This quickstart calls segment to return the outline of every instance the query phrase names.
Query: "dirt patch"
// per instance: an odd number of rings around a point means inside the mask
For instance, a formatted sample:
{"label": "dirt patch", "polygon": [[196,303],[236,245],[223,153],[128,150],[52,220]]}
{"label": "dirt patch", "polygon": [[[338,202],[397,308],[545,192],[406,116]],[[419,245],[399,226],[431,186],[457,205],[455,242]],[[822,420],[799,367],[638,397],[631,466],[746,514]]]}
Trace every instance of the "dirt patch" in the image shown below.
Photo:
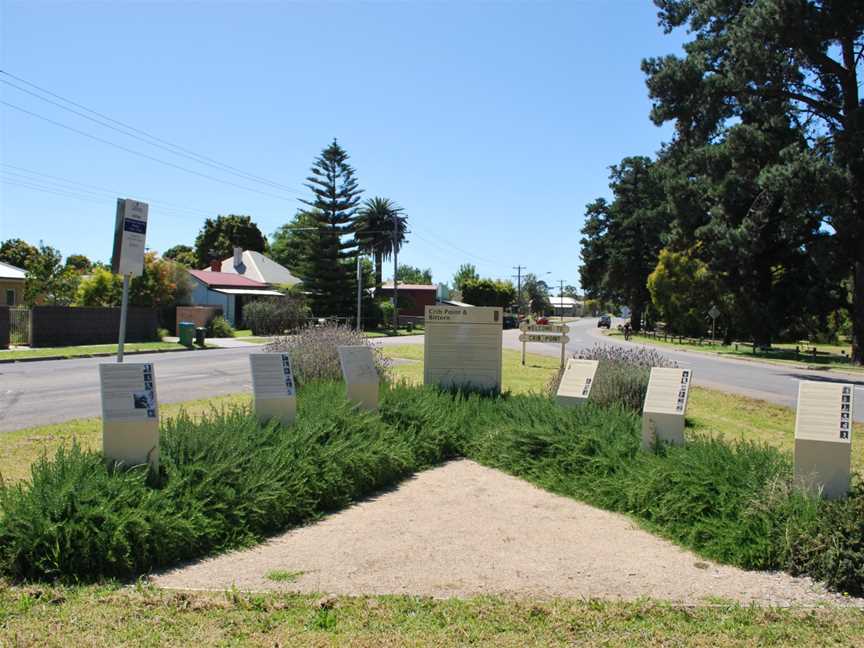
{"label": "dirt patch", "polygon": [[[197,589],[275,590],[355,595],[368,594],[405,594],[443,597],[494,594],[539,597],[589,597],[630,600],[645,597],[688,603],[703,603],[723,599],[771,605],[811,605],[831,602],[860,603],[829,593],[808,578],[796,578],[780,573],[749,572],[710,562],[638,528],[630,519],[543,491],[521,480],[463,459],[415,476],[398,487],[309,526],[295,529],[253,549],[228,554],[152,577],[162,587]],[[268,578],[275,570],[298,575],[288,583]]]}

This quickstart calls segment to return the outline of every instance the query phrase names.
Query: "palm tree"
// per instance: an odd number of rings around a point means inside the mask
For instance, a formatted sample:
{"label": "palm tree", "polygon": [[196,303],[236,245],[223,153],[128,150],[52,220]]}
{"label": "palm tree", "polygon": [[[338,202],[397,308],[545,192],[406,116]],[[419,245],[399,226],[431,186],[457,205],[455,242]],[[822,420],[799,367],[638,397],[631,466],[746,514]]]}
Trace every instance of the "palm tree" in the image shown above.
{"label": "palm tree", "polygon": [[405,236],[407,232],[407,217],[403,215],[404,210],[390,199],[377,197],[365,200],[354,223],[354,235],[360,252],[373,255],[375,271],[375,288],[380,290],[382,283],[382,264],[394,253],[394,219],[396,232],[395,249],[397,254],[405,240]]}

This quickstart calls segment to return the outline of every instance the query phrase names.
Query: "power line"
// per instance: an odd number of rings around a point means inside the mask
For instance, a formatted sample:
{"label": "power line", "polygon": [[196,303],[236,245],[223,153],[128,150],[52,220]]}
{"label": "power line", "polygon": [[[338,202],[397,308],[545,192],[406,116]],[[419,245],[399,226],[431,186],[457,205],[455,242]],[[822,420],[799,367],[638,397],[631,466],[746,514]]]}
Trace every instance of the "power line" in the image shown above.
{"label": "power line", "polygon": [[185,167],[135,150],[56,121],[23,108],[5,101],[0,100],[1,104],[44,121],[94,140],[140,157],[214,181],[266,196],[292,202],[294,201],[286,197],[242,185]]}
{"label": "power line", "polygon": [[[203,155],[118,120],[57,94],[5,71],[0,69],[0,73],[38,90],[43,93],[90,113],[89,115],[42,96],[37,93],[22,87],[5,79],[0,78],[0,82],[39,99],[45,102],[150,145],[207,166],[225,171],[246,179],[292,193],[297,195],[297,189],[283,184],[242,170],[236,167]],[[97,115],[99,119],[90,115]],[[123,128],[112,125],[115,124]]]}
{"label": "power line", "polygon": [[[75,189],[80,191],[79,187],[83,187],[88,190],[92,189],[96,189],[113,198],[123,195],[125,192],[101,186],[84,183],[59,176],[40,172],[8,163],[0,162],[0,166],[21,171],[34,176],[39,176],[36,181],[48,184],[48,180],[42,180],[42,178],[46,178],[75,186]],[[139,198],[153,205],[163,205],[170,208],[190,212],[196,215],[211,216],[216,210],[212,211],[208,211],[197,208],[188,207],[143,196]],[[27,175],[13,171],[3,170],[4,173],[17,175],[23,177]],[[55,182],[49,183],[62,186]]]}

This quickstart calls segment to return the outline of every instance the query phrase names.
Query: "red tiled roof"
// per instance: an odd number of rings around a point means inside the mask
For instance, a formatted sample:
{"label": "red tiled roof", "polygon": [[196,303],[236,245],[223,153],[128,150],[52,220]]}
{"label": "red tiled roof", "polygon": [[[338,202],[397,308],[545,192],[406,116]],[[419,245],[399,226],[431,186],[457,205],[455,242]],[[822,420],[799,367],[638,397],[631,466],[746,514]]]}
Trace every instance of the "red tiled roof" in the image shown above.
{"label": "red tiled roof", "polygon": [[[423,284],[405,284],[400,282],[398,285],[399,290],[405,289],[406,290],[428,290],[437,291],[437,285]],[[393,283],[386,283],[381,286],[381,290],[393,290]]]}
{"label": "red tiled roof", "polygon": [[269,288],[267,284],[249,279],[241,275],[230,273],[217,272],[201,270],[194,270],[190,269],[189,272],[192,276],[210,287],[239,288]]}

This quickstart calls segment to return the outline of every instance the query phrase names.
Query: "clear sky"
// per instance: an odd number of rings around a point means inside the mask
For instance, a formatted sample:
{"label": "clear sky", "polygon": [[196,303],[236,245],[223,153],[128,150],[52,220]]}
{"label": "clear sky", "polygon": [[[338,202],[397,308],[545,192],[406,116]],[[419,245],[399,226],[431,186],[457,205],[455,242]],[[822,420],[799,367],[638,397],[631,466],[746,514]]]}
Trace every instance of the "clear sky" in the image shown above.
{"label": "clear sky", "polygon": [[[482,276],[509,277],[519,264],[551,281],[578,284],[579,238],[586,202],[608,194],[608,166],[628,155],[653,154],[672,132],[651,124],[641,58],[679,52],[682,34],[664,35],[648,0],[595,0],[591,2],[127,2],[0,1],[0,69],[196,154],[232,166],[246,177],[149,145],[0,83],[0,100],[148,157],[116,148],[0,103],[0,240],[15,237],[106,261],[110,258],[116,196],[130,197],[151,202],[148,245],[159,252],[179,243],[192,244],[206,216],[231,213],[250,214],[267,236],[294,214],[312,159],[335,137],[347,149],[366,197],[387,196],[405,207],[412,233],[399,261],[432,268],[434,281],[449,281],[460,263],[473,262]],[[212,180],[151,158],[219,179]],[[0,79],[34,90],[1,74]]]}

